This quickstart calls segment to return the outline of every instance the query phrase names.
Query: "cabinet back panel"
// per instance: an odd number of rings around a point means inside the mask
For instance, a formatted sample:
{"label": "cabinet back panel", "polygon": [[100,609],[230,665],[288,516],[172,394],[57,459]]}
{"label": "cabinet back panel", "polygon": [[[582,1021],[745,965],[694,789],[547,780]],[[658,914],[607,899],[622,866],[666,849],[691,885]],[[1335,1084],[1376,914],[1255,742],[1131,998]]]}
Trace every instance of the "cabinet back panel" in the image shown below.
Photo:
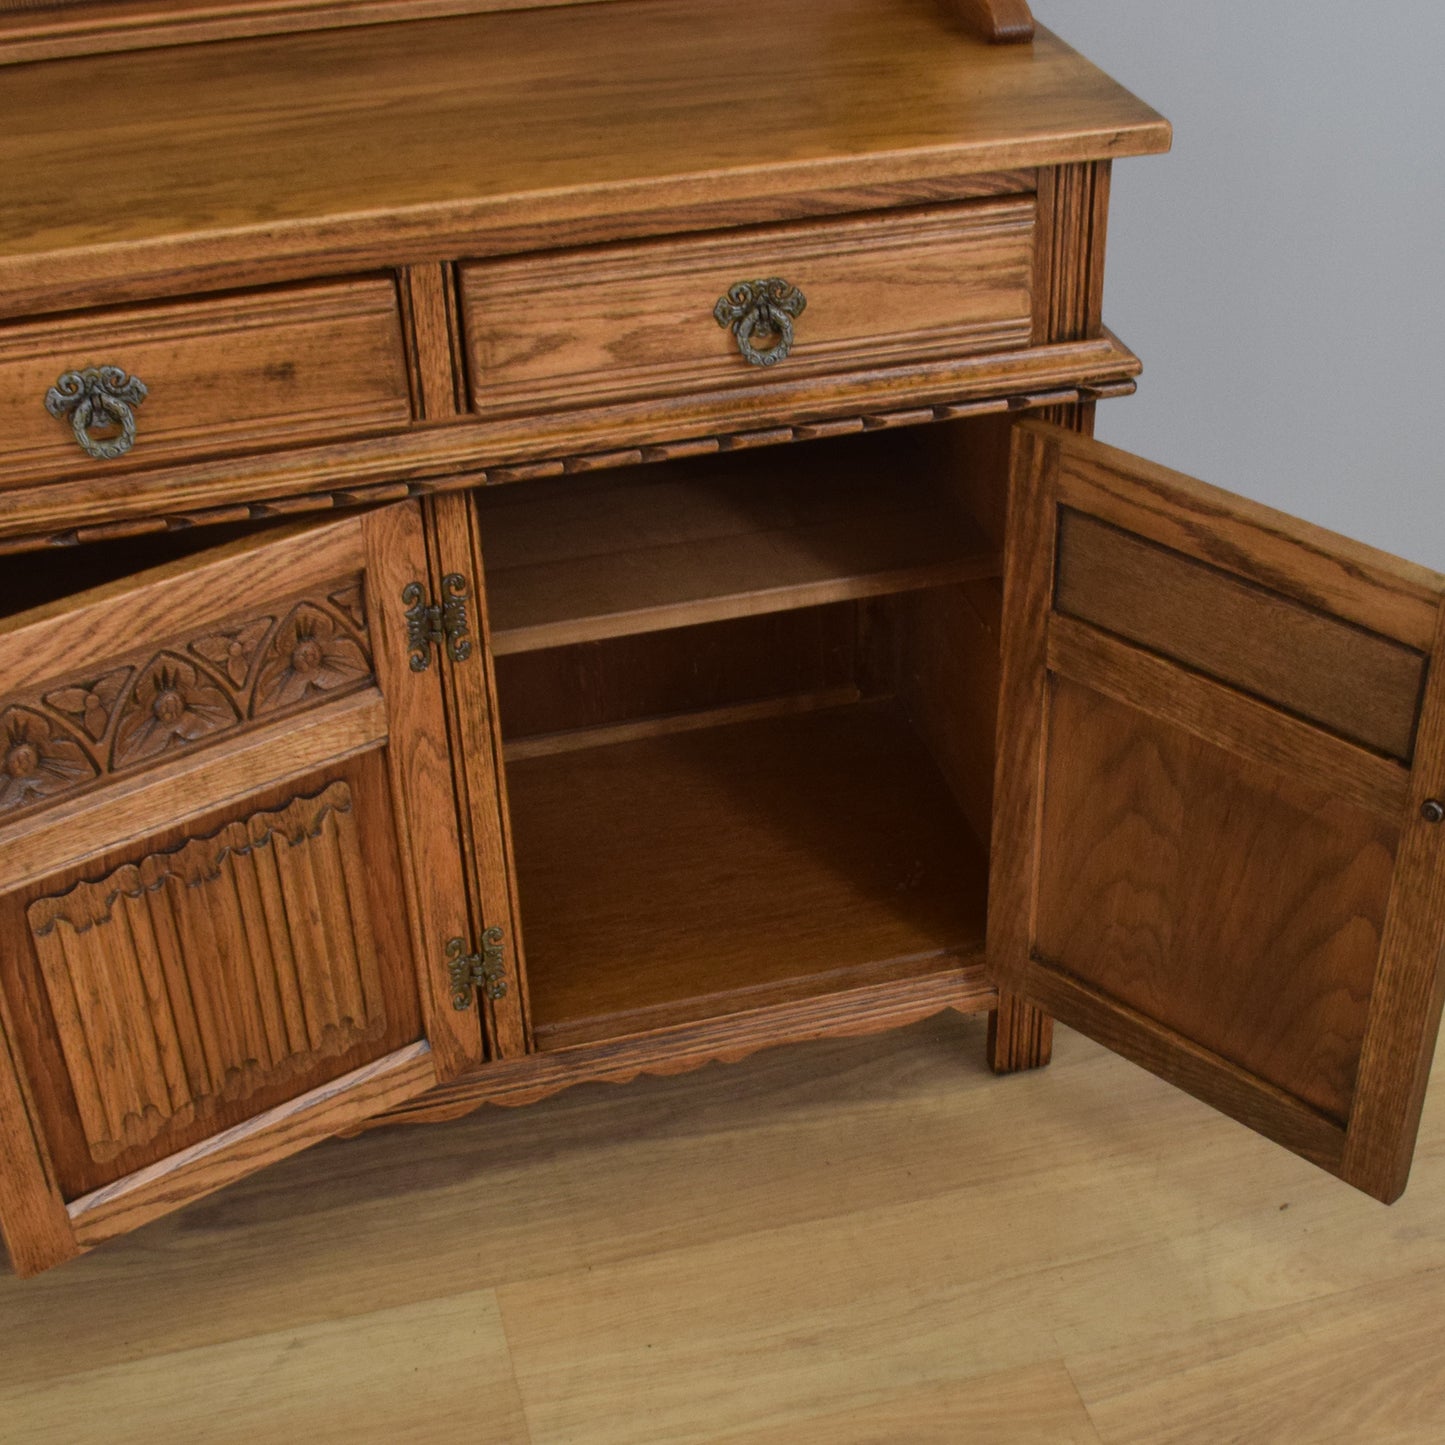
{"label": "cabinet back panel", "polygon": [[920,428],[915,433],[922,466],[950,492],[959,511],[968,517],[1001,555],[1005,545],[1010,451],[1015,417],[1011,413],[957,419]]}
{"label": "cabinet back panel", "polygon": [[504,739],[511,740],[712,709],[761,700],[828,691],[855,683],[858,623],[854,604],[839,604],[498,657],[496,661],[497,689]]}
{"label": "cabinet back panel", "polygon": [[[71,1200],[173,1154],[421,1037],[419,1005],[409,959],[405,904],[395,883],[396,834],[383,752],[376,751],[330,766],[323,771],[97,858],[0,899],[0,975],[63,1195]],[[49,915],[77,906],[131,863],[154,871],[169,853],[178,867],[210,842],[215,899],[184,900],[167,914],[179,929],[172,1005],[135,994],[141,978],[124,965],[134,956],[121,939],[82,958],[69,938],[62,957]],[[340,901],[325,879],[347,862],[335,838],[318,835],[309,848],[327,844],[326,855],[292,859],[318,886],[316,916],[298,898],[285,908],[247,907],[227,854],[236,832],[339,785],[349,794],[349,856],[365,863],[364,895],[343,910],[360,946],[333,935]],[[237,992],[253,973],[259,984],[272,980],[283,994],[289,972],[303,992],[298,1015],[323,1027],[275,1065],[258,1056],[241,1016],[253,1006]],[[156,1056],[140,1037],[140,1025],[157,1009],[176,1020],[183,1037],[191,1014],[201,1036],[194,1043],[214,1068],[210,1087],[196,1076],[179,1100],[180,1078],[165,1085],[167,1099],[145,1097],[147,1064],[166,1069],[164,1039]],[[324,1037],[324,1015],[345,1003],[345,953],[362,971],[366,1021],[356,1037]],[[141,1105],[107,1131],[87,1090],[86,1052],[94,1056],[106,1112],[133,1092]],[[236,933],[253,925],[268,931],[253,947]],[[182,1047],[177,1063],[194,1073],[197,1060]],[[206,927],[215,932],[215,952],[198,946]],[[114,1027],[118,1049],[104,1049],[103,1029]],[[75,992],[75,1009],[63,1006],[68,975]],[[89,998],[79,973],[94,986]]]}
{"label": "cabinet back panel", "polygon": [[974,523],[967,498],[958,498],[948,484],[954,469],[927,443],[933,427],[914,427],[629,466],[606,472],[480,490],[475,499],[486,561],[493,651],[500,655],[877,596],[998,574],[998,552]]}
{"label": "cabinet back panel", "polygon": [[997,582],[988,579],[893,598],[896,611],[897,691],[916,732],[928,748],[958,806],[979,839],[987,846],[992,826],[994,769],[1000,677],[999,636],[1001,597]]}
{"label": "cabinet back panel", "polygon": [[508,778],[535,1035],[544,1048],[626,1035],[846,988],[954,969],[981,951],[986,880],[985,854],[959,818],[932,763],[892,703],[871,703],[651,737],[510,764]]}

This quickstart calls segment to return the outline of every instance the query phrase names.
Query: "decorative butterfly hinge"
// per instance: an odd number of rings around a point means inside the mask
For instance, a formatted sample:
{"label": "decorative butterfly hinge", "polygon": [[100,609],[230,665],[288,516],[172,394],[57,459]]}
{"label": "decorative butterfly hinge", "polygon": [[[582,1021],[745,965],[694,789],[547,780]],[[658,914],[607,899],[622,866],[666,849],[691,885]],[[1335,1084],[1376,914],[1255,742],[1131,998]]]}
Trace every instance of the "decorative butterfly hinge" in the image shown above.
{"label": "decorative butterfly hinge", "polygon": [[466,579],[453,571],[442,578],[442,601],[438,604],[428,604],[422,582],[412,580],[401,593],[406,610],[411,670],[419,672],[430,668],[432,647],[445,648],[447,656],[456,663],[471,656],[472,646],[469,636]]}
{"label": "decorative butterfly hinge", "polygon": [[453,937],[447,944],[448,969],[452,990],[452,1006],[460,1012],[470,1008],[474,991],[479,990],[490,1000],[498,1000],[505,996],[508,986],[505,975],[503,931],[499,925],[487,929],[482,937],[483,948],[480,954],[467,954],[463,938]]}

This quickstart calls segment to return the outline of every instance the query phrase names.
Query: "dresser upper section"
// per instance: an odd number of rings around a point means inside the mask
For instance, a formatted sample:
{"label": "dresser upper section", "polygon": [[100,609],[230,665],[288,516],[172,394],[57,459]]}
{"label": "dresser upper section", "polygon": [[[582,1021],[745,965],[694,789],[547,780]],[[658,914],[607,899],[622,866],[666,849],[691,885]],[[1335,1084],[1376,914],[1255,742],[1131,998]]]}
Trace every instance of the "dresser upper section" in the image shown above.
{"label": "dresser upper section", "polygon": [[935,0],[619,0],[50,61],[0,68],[0,169],[6,189],[0,216],[0,306],[7,317],[231,285],[716,226],[751,224],[877,204],[944,198],[960,176],[1166,150],[1168,123],[1054,36],[1041,30],[1032,45],[990,46],[970,34]]}

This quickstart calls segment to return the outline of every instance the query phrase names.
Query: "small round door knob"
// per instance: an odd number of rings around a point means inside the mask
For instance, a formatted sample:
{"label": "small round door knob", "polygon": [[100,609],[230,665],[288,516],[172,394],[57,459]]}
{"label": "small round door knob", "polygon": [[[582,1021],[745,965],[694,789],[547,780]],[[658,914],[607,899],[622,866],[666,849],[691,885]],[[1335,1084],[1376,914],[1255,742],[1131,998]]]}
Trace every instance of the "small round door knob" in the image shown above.
{"label": "small round door knob", "polygon": [[1422,817],[1429,823],[1438,825],[1445,821],[1445,804],[1438,800],[1432,799],[1424,803],[1421,810]]}

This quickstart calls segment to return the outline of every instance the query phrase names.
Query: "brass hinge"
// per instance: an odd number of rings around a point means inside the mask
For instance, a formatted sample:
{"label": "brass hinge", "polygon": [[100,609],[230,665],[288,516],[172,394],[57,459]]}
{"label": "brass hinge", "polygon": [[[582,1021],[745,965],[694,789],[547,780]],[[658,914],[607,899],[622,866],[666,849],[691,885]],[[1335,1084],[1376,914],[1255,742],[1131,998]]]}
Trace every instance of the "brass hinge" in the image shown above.
{"label": "brass hinge", "polygon": [[497,1000],[505,996],[508,986],[505,976],[503,930],[499,925],[487,929],[482,937],[483,945],[481,954],[467,954],[463,938],[453,937],[447,944],[448,967],[452,990],[453,1007],[459,1011],[466,1011],[471,1005],[474,990],[481,990],[488,999]]}
{"label": "brass hinge", "polygon": [[455,662],[463,661],[472,654],[467,609],[467,585],[464,576],[454,572],[445,575],[442,580],[443,599],[440,604],[428,604],[422,582],[412,581],[402,590],[402,600],[407,606],[406,616],[411,670],[420,672],[430,667],[432,647],[445,648],[448,657]]}

